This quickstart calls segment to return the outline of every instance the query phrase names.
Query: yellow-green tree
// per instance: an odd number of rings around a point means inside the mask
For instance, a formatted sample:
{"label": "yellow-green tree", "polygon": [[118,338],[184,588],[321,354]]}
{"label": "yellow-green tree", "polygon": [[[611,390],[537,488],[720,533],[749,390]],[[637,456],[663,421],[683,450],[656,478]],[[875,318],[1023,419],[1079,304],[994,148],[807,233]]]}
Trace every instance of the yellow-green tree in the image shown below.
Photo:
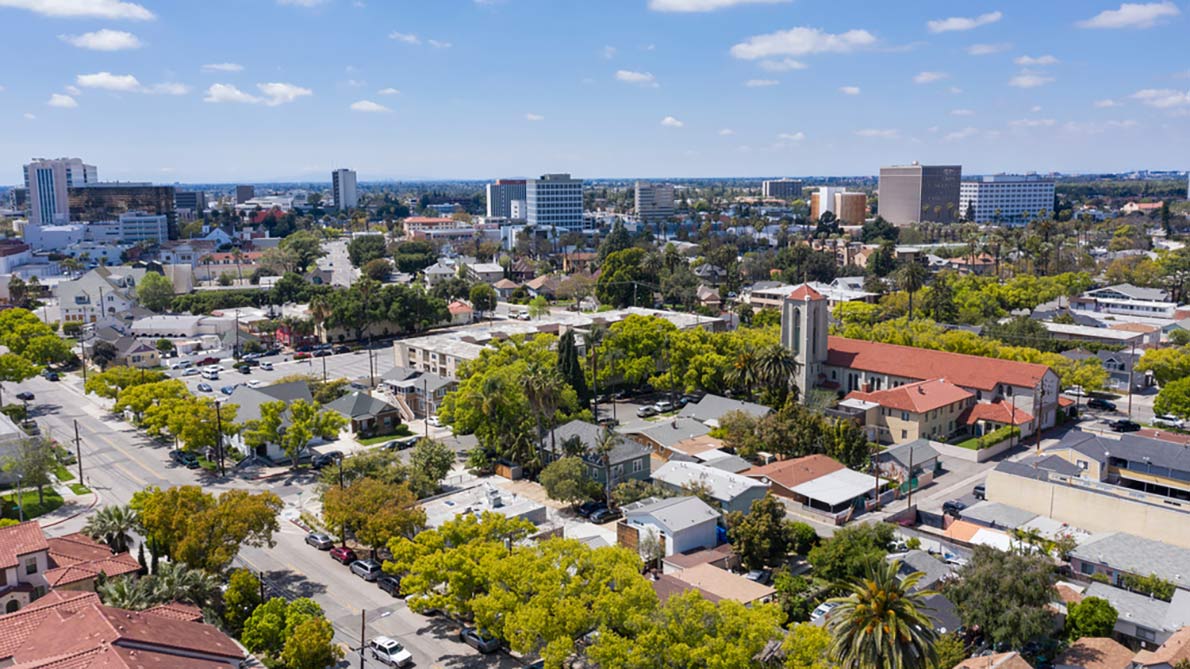
{"label": "yellow-green tree", "polygon": [[424,511],[417,504],[417,499],[407,484],[386,482],[373,478],[362,478],[343,488],[336,486],[327,487],[322,494],[323,518],[329,527],[341,530],[340,538],[345,542],[347,533],[353,534],[361,543],[372,548],[374,556],[377,549],[388,545],[391,540],[398,537],[413,538],[426,522]]}
{"label": "yellow-green tree", "polygon": [[114,408],[115,412],[131,411],[134,415],[135,421],[139,423],[145,412],[150,406],[171,400],[182,399],[191,395],[184,382],[176,379],[170,379],[152,383],[148,383],[127,387],[120,391],[116,398]]}
{"label": "yellow-green tree", "polygon": [[84,390],[88,393],[93,393],[101,397],[114,400],[122,390],[134,386],[149,383],[155,383],[163,380],[167,377],[163,372],[152,370],[142,370],[124,366],[117,366],[89,375]]}

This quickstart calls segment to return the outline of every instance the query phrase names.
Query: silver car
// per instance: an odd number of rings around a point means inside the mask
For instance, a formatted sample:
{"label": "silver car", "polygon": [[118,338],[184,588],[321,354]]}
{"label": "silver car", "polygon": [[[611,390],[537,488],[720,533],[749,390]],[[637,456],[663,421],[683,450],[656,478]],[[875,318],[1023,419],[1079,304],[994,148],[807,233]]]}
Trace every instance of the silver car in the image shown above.
{"label": "silver car", "polygon": [[366,581],[371,582],[376,581],[382,572],[382,566],[378,561],[369,559],[355,561],[351,564],[350,568],[352,572]]}

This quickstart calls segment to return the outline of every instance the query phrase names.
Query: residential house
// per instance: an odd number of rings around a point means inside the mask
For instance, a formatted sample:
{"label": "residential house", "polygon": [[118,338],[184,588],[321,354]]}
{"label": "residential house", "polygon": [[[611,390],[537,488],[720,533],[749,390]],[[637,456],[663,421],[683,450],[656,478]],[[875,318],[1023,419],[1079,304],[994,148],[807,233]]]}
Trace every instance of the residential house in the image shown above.
{"label": "residential house", "polygon": [[857,514],[864,512],[878,489],[882,490],[886,482],[871,475],[844,468],[802,483],[792,489],[793,498],[801,503],[803,509],[820,516],[825,516],[828,520],[838,524],[845,523]]}
{"label": "residential house", "polygon": [[506,278],[501,278],[492,284],[493,288],[496,292],[499,299],[503,300],[507,300],[511,298],[515,291],[521,287],[518,283]]}
{"label": "residential house", "polygon": [[704,263],[697,266],[693,269],[694,275],[704,282],[713,285],[717,285],[721,283],[726,279],[727,271],[722,267],[709,263]]}
{"label": "residential house", "polygon": [[1073,642],[1058,657],[1054,662],[1055,669],[1130,669],[1135,652],[1113,639],[1104,637],[1083,637]]}
{"label": "residential house", "polygon": [[[310,402],[314,401],[306,381],[294,381],[255,388],[244,385],[237,386],[231,396],[227,398],[226,403],[238,406],[236,421],[243,424],[253,421],[259,421],[262,417],[261,409],[264,404],[272,402],[282,402],[288,405],[299,400]],[[272,443],[264,444],[254,448],[248,445],[244,438],[244,430],[228,438],[229,446],[237,449],[246,456],[257,456],[273,462],[279,462],[289,457],[279,444]],[[283,417],[283,427],[289,424],[288,410]]]}
{"label": "residential house", "polygon": [[410,421],[435,415],[446,394],[458,386],[456,381],[435,374],[405,367],[393,367],[382,375],[380,385],[388,394],[400,411],[405,420]]}
{"label": "residential house", "polygon": [[1099,575],[1116,587],[1126,587],[1125,579],[1128,575],[1139,577],[1155,576],[1190,592],[1190,549],[1174,546],[1160,541],[1122,532],[1110,532],[1096,537],[1077,546],[1070,554],[1071,570],[1087,578]]}
{"label": "residential house", "polygon": [[911,478],[919,479],[918,487],[928,484],[941,469],[938,452],[932,447],[930,441],[925,439],[919,439],[891,447],[877,454],[876,459],[881,476],[904,483]]}
{"label": "residential house", "polygon": [[688,417],[703,423],[711,427],[718,427],[723,416],[734,411],[740,411],[754,418],[762,418],[772,411],[769,407],[757,403],[733,399],[711,394],[705,394],[699,401],[690,403],[681,409],[680,413],[681,417]]}
{"label": "residential house", "polygon": [[471,282],[494,284],[504,278],[504,269],[500,264],[492,262],[485,263],[478,262],[464,264],[464,270],[467,277]]}
{"label": "residential house", "polygon": [[764,497],[767,492],[767,486],[763,483],[743,475],[732,473],[701,464],[671,460],[659,468],[653,475],[653,480],[668,489],[677,493],[686,494],[695,489],[704,489],[720,508],[723,513],[738,512],[749,513],[754,502]]}
{"label": "residential house", "polygon": [[562,259],[562,271],[566,274],[572,274],[578,272],[590,272],[598,260],[598,253],[586,251],[572,251],[574,252],[564,253]]}
{"label": "residential house", "polygon": [[628,436],[659,454],[669,454],[680,443],[708,434],[711,430],[708,426],[694,419],[680,416],[665,420],[648,423],[643,427],[625,432]]}
{"label": "residential house", "polygon": [[847,395],[847,400],[860,400],[876,405],[865,412],[864,423],[874,429],[875,440],[883,443],[904,444],[922,439],[945,440],[964,427],[962,419],[965,412],[975,404],[975,397],[973,393],[943,378],[937,378],[869,392],[854,390]]}
{"label": "residential house", "polygon": [[803,457],[776,461],[746,470],[743,474],[766,485],[773,494],[792,500],[803,501],[792,491],[796,487],[830,473],[844,469],[842,464],[826,455],[814,454]]}
{"label": "residential house", "polygon": [[[126,552],[115,555],[105,546],[77,533],[55,538],[47,539],[40,525],[34,521],[28,521],[0,529],[0,604],[0,611],[7,614],[19,610],[46,594],[50,589],[69,590],[93,590],[100,571],[111,577],[137,573],[141,566]],[[4,636],[4,627],[0,624],[0,637]]]}
{"label": "residential house", "polygon": [[1092,358],[1098,358],[1108,374],[1107,388],[1122,393],[1128,392],[1130,382],[1132,392],[1140,391],[1155,385],[1155,380],[1152,375],[1151,371],[1139,371],[1135,369],[1135,365],[1143,355],[1143,351],[1118,350],[1099,350],[1094,353],[1079,349],[1064,351],[1062,355],[1073,360],[1079,361]]}
{"label": "residential house", "polygon": [[128,267],[98,267],[76,278],[58,283],[54,293],[58,297],[63,322],[84,322],[89,323],[104,322],[120,322],[131,315],[136,299],[136,287],[145,274],[147,270]]}
{"label": "residential house", "polygon": [[120,365],[142,369],[149,369],[159,367],[161,363],[160,353],[156,347],[140,339],[130,336],[122,336],[112,342],[116,349],[115,362]]}
{"label": "residential house", "polygon": [[776,591],[771,587],[751,580],[744,577],[709,564],[701,564],[672,573],[673,577],[697,589],[711,593],[720,600],[729,599],[747,605],[767,603],[774,598]]}
{"label": "residential house", "polygon": [[[648,448],[606,428],[580,420],[574,420],[554,428],[544,439],[542,460],[547,464],[567,453],[577,453],[587,467],[589,477],[608,490],[628,480],[648,480],[650,473],[650,452]],[[610,445],[610,449],[603,453],[604,445]]]}
{"label": "residential house", "polygon": [[673,597],[688,592],[697,592],[702,599],[715,604],[721,599],[717,595],[692,585],[676,576],[671,572],[665,572],[651,583],[659,602],[663,604]]}
{"label": "residential house", "polygon": [[720,513],[693,495],[661,499],[651,498],[623,506],[624,517],[617,528],[618,542],[622,545],[634,550],[643,551],[645,542],[651,540],[658,547],[660,557],[689,552],[702,548],[711,548],[717,545],[717,529]]}
{"label": "residential house", "polygon": [[475,319],[475,310],[467,303],[460,300],[455,300],[450,303],[447,308],[450,315],[450,324],[455,326],[471,324]]}
{"label": "residential house", "polygon": [[699,306],[706,308],[713,311],[718,311],[723,304],[717,289],[704,285],[698,285],[695,296]]}
{"label": "residential house", "polygon": [[562,278],[552,274],[545,274],[526,281],[524,284],[526,288],[533,297],[541,296],[551,300],[557,297],[559,288],[562,282]]}
{"label": "residential house", "polygon": [[988,655],[982,655],[969,658],[955,665],[954,669],[1033,669],[1032,665],[1027,661],[1016,651],[1010,651]]}
{"label": "residential house", "polygon": [[1118,613],[1114,631],[1116,638],[1146,650],[1155,650],[1172,637],[1174,633],[1190,623],[1190,601],[1184,600],[1177,606],[1153,597],[1149,594],[1133,592],[1102,583],[1092,581],[1083,593],[1083,597],[1095,597],[1107,600]]}
{"label": "residential house", "polygon": [[365,438],[392,434],[401,423],[401,416],[397,407],[361,391],[357,391],[341,397],[327,404],[325,408],[339,413],[349,420],[349,430],[359,437]]}
{"label": "residential house", "polygon": [[549,523],[547,508],[537,500],[503,488],[497,478],[496,482],[490,481],[424,500],[420,505],[425,512],[428,527],[436,528],[447,522],[466,515],[481,516],[485,513],[495,513],[506,517],[526,520],[539,527]]}
{"label": "residential house", "polygon": [[1190,625],[1186,625],[1173,634],[1155,651],[1141,650],[1133,659],[1133,669],[1172,669],[1181,666],[1190,661]]}

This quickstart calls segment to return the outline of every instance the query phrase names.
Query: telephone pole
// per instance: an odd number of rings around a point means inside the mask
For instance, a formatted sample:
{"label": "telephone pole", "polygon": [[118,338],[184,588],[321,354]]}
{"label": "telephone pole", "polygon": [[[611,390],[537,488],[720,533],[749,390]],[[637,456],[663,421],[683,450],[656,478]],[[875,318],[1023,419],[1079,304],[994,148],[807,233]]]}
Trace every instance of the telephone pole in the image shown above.
{"label": "telephone pole", "polygon": [[83,484],[83,471],[81,455],[81,451],[78,421],[74,420],[73,422],[75,438],[74,438],[76,449],[76,459],[78,467],[78,476],[80,485]]}

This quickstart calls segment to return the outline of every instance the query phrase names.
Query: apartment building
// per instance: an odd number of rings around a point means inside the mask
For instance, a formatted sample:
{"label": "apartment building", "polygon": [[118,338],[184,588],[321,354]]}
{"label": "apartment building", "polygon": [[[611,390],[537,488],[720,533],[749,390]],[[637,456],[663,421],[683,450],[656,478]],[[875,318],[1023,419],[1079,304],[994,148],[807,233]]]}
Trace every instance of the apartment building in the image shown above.
{"label": "apartment building", "polygon": [[567,173],[545,174],[537,179],[526,180],[527,223],[531,226],[560,228],[573,230],[584,228],[583,205],[583,183],[581,179],[574,179]]}
{"label": "apartment building", "polygon": [[960,186],[959,213],[964,220],[981,224],[992,223],[1011,225],[1024,225],[1039,217],[1043,211],[1048,212],[1054,209],[1055,184],[1053,180],[1033,175],[1017,175],[999,174],[963,181]]}
{"label": "apartment building", "polygon": [[773,180],[766,180],[762,182],[762,194],[765,199],[787,200],[785,201],[801,199],[803,193],[803,182],[800,180],[785,178]]}
{"label": "apartment building", "polygon": [[524,203],[527,197],[526,192],[526,179],[499,179],[492,183],[486,185],[486,212],[488,218],[497,217],[510,219],[524,218]]}
{"label": "apartment building", "polygon": [[337,169],[332,172],[332,186],[334,206],[340,210],[352,209],[357,207],[359,202],[357,186],[357,176],[355,170],[345,169]]}
{"label": "apartment building", "polygon": [[70,220],[71,209],[69,189],[92,184],[98,181],[96,166],[84,164],[79,158],[60,158],[58,159],[36,159],[23,167],[26,199],[29,204],[29,222],[35,225],[48,225],[56,223],[64,223]]}
{"label": "apartment building", "polygon": [[657,184],[638,180],[635,184],[635,213],[642,222],[648,223],[664,221],[674,215],[675,205],[674,186],[670,184]]}

